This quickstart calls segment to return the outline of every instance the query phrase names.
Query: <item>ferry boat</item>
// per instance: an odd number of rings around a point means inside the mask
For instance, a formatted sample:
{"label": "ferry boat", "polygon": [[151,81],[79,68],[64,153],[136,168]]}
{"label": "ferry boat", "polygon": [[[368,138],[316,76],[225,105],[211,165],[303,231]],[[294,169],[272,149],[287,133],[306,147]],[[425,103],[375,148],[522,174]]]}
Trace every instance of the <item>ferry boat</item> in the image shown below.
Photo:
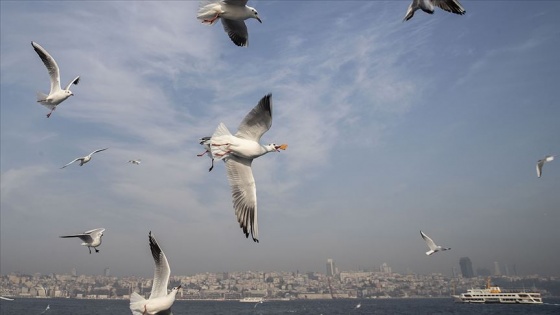
{"label": "ferry boat", "polygon": [[261,297],[246,297],[239,300],[241,302],[256,303],[260,303],[264,301],[265,300]]}
{"label": "ferry boat", "polygon": [[453,295],[455,302],[470,303],[492,303],[515,304],[543,304],[540,293],[536,292],[527,292],[524,290],[503,290],[496,286],[491,286],[489,278],[485,289],[469,289],[466,293],[462,293],[459,295]]}

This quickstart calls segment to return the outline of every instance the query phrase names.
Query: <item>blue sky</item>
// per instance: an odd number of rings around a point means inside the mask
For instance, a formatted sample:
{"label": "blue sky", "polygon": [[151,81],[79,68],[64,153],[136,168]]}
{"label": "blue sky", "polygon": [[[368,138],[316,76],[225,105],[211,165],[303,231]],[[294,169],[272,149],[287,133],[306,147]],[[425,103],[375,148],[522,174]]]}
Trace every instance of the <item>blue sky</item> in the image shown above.
{"label": "blue sky", "polygon": [[[116,275],[152,276],[152,264],[146,237],[151,229],[166,253],[174,274],[250,270],[323,271],[327,258],[332,258],[341,270],[372,268],[386,261],[396,272],[449,273],[463,255],[470,257],[475,267],[491,268],[494,261],[516,267],[519,273],[559,274],[560,160],[545,164],[542,178],[536,178],[535,162],[547,154],[560,154],[560,100],[559,3],[554,1],[461,1],[467,12],[463,17],[438,10],[432,16],[418,11],[412,20],[402,23],[409,1],[249,1],[264,21],[248,20],[249,48],[233,45],[219,24],[207,27],[196,20],[198,1],[1,1],[1,125],[0,272],[69,273],[73,267],[81,274],[100,274],[106,266]],[[263,143],[289,143],[286,151],[266,155],[253,162],[259,206],[259,245],[244,237],[234,215],[224,166],[219,162],[209,174],[210,159],[195,156],[203,151],[197,139],[210,135],[221,121],[233,131],[249,110],[267,93],[273,93],[273,126],[263,137]],[[35,102],[35,92],[48,90],[48,74],[29,42],[39,42],[59,62],[63,86],[78,74],[82,82],[71,88],[75,95],[61,104],[48,120],[45,116],[48,110]],[[99,253],[90,255],[76,240],[61,239],[57,236],[99,227],[107,228]],[[420,230],[453,250],[427,257]],[[110,147],[84,166],[60,167],[73,159],[103,147]],[[140,166],[126,163],[130,159],[142,159]]]}

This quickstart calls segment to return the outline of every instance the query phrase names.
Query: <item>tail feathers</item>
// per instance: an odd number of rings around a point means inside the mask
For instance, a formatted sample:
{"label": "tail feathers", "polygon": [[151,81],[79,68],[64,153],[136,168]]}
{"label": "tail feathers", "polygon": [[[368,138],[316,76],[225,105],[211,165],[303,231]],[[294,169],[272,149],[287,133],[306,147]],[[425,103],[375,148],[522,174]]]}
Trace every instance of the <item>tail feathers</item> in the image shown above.
{"label": "tail feathers", "polygon": [[144,312],[144,306],[146,299],[140,295],[136,292],[133,292],[130,297],[130,308],[133,314],[134,315],[142,315]]}
{"label": "tail feathers", "polygon": [[[202,1],[199,9],[197,15],[197,19],[201,20],[203,23],[205,22],[210,25],[211,25],[215,24],[218,20],[219,19],[215,19],[216,15],[222,13],[221,7],[220,4],[218,4],[212,1]],[[206,22],[209,20],[212,20],[213,18],[214,20],[210,23]]]}
{"label": "tail feathers", "polygon": [[231,139],[232,135],[224,124],[221,122],[210,139],[210,146],[212,157],[219,160],[229,157],[228,147],[230,146],[228,144]]}
{"label": "tail feathers", "polygon": [[46,101],[46,99],[48,96],[48,95],[41,92],[37,92],[36,94],[37,98],[37,102]]}

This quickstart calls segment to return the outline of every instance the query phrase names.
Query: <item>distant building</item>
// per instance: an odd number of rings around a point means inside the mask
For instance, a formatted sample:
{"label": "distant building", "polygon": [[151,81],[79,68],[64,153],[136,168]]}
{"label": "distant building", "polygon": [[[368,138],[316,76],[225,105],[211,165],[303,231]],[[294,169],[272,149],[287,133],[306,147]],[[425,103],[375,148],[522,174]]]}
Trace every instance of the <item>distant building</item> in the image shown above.
{"label": "distant building", "polygon": [[500,276],[501,274],[501,272],[499,264],[496,260],[494,263],[494,275],[496,276]]}
{"label": "distant building", "polygon": [[389,267],[387,263],[383,263],[380,267],[380,272],[386,273],[388,274],[392,273],[392,271],[391,267]]}
{"label": "distant building", "polygon": [[71,271],[71,275],[75,277],[76,275],[77,277],[77,273],[76,268],[72,268]]}
{"label": "distant building", "polygon": [[461,272],[464,278],[470,278],[474,277],[474,271],[473,273],[472,263],[469,257],[461,257],[459,262],[460,264]]}
{"label": "distant building", "polygon": [[335,275],[336,273],[336,268],[333,259],[329,259],[331,258],[327,259],[326,269],[326,275],[331,277]]}
{"label": "distant building", "polygon": [[104,276],[109,277],[110,275],[110,268],[108,267],[104,269]]}

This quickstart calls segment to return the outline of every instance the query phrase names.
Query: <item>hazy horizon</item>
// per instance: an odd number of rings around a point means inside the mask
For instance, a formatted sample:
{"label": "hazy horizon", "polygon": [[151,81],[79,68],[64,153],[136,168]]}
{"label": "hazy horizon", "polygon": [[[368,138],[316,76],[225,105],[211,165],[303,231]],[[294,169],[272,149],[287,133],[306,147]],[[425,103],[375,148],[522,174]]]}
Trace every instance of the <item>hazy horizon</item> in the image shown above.
{"label": "hazy horizon", "polygon": [[[0,81],[0,273],[67,273],[74,267],[83,275],[110,267],[112,275],[152,275],[153,263],[148,244],[148,231],[152,231],[169,260],[172,275],[227,271],[321,271],[330,257],[340,270],[374,267],[386,262],[394,271],[449,274],[461,257],[468,256],[476,268],[492,268],[494,262],[517,266],[518,274],[558,275],[560,271],[560,112],[559,1],[461,1],[467,12],[463,17],[437,9],[433,15],[418,11],[410,21],[401,22],[411,1],[248,1],[258,11],[263,23],[248,19],[249,47],[235,47],[219,23],[208,27],[195,19],[199,1],[0,1]],[[224,166],[218,160],[210,173],[210,158],[195,156],[204,150],[197,140],[212,133],[221,121],[233,132],[246,114],[267,94],[272,92],[273,124],[260,142],[288,143],[287,150],[262,156],[253,162],[258,202],[259,244],[245,238],[236,220]],[[48,110],[36,102],[35,93],[49,91],[49,78],[45,67],[31,45],[31,40],[40,44],[55,58],[61,70],[62,86],[80,74],[81,82],[71,88],[73,94],[47,119]],[[101,227],[106,228],[99,253],[91,253],[76,239],[62,239],[58,236]],[[420,229],[449,250],[426,257],[427,247],[420,235]],[[104,147],[87,165],[59,168],[75,158]],[[544,166],[542,178],[536,176],[535,163],[549,153],[559,157]],[[140,166],[126,163],[131,159],[142,159]]]}

